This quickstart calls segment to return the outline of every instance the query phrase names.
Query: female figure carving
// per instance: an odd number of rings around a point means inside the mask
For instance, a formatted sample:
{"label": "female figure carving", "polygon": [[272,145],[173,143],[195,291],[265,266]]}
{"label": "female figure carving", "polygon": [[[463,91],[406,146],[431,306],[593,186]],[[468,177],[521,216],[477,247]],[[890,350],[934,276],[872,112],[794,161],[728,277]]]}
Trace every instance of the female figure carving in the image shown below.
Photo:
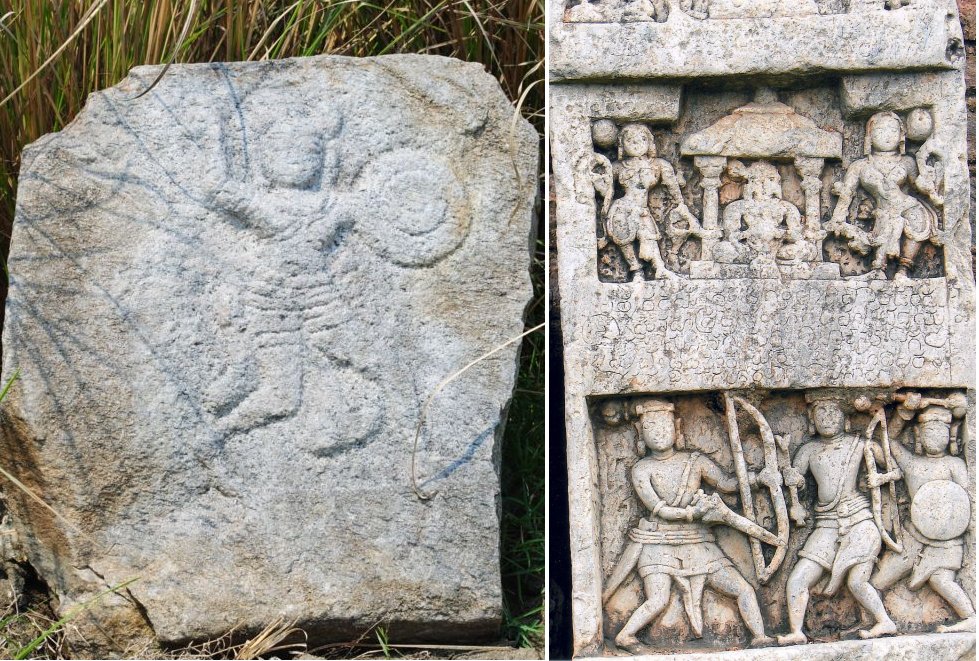
{"label": "female figure carving", "polygon": [[[847,239],[851,248],[864,255],[875,249],[871,276],[880,278],[889,261],[897,258],[899,265],[894,279],[908,279],[915,259],[925,241],[938,242],[938,215],[932,208],[906,191],[912,189],[927,194],[927,190],[922,190],[924,182],[918,182],[918,169],[914,158],[905,154],[905,129],[903,121],[896,113],[886,111],[875,114],[867,123],[864,149],[866,156],[852,163],[847,170],[843,181],[834,185],[833,192],[840,197],[827,229]],[[851,203],[858,189],[864,190],[874,201],[874,226],[869,232],[848,221],[848,216]]]}

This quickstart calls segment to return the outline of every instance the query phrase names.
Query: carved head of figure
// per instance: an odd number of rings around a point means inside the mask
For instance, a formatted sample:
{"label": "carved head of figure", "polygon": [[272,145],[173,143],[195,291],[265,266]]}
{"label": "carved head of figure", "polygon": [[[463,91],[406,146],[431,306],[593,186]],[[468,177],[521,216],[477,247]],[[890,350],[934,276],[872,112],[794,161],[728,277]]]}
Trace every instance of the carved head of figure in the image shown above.
{"label": "carved head of figure", "polygon": [[257,163],[262,175],[271,186],[299,189],[315,188],[320,182],[323,169],[323,142],[320,134],[308,126],[296,126],[286,122],[273,124],[259,136],[257,143]]}
{"label": "carved head of figure", "polygon": [[674,447],[677,439],[674,405],[667,400],[656,398],[646,398],[637,403],[635,410],[638,417],[637,427],[640,435],[640,440],[646,447],[655,452],[663,452]]}
{"label": "carved head of figure", "polygon": [[764,161],[757,161],[746,167],[738,161],[733,161],[727,168],[733,176],[746,181],[743,190],[743,199],[758,201],[782,198],[782,184],[781,177],[775,165]]}
{"label": "carved head of figure", "polygon": [[[336,112],[319,113],[304,101],[283,102],[274,89],[250,94],[244,101],[246,147],[255,170],[272,188],[301,189],[317,189],[334,184],[339,170],[339,155],[336,150],[328,147],[330,141],[340,133],[344,122],[343,117]],[[268,108],[275,108],[276,112],[269,118]]]}
{"label": "carved head of figure", "polygon": [[916,439],[927,455],[934,456],[944,454],[950,443],[950,427],[952,420],[952,413],[945,407],[932,405],[926,408],[918,414],[915,430]]}
{"label": "carved head of figure", "polygon": [[613,400],[607,400],[600,405],[600,414],[603,422],[606,426],[613,427],[619,426],[625,420],[625,413],[619,401]]}
{"label": "carved head of figure", "polygon": [[637,157],[644,156],[655,157],[657,154],[655,142],[651,131],[646,125],[634,123],[624,126],[619,134],[619,158],[621,161],[623,157]]}
{"label": "carved head of figure", "polygon": [[816,433],[823,438],[834,438],[846,431],[848,425],[845,412],[839,403],[832,399],[821,399],[814,401],[811,405],[809,413]]}
{"label": "carved head of figure", "polygon": [[892,152],[897,151],[903,155],[905,148],[906,132],[904,122],[896,113],[889,111],[875,113],[868,121],[866,127],[864,146],[865,155],[880,152]]}

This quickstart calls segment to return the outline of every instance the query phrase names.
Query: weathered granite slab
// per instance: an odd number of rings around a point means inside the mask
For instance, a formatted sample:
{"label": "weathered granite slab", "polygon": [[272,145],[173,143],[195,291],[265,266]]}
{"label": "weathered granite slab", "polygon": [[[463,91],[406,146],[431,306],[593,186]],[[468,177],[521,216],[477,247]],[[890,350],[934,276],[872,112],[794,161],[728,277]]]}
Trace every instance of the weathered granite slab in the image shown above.
{"label": "weathered granite slab", "polygon": [[632,655],[644,658],[955,658],[975,651],[975,295],[962,45],[954,3],[942,1],[575,0],[552,8],[551,145],[564,348],[574,653],[578,655]]}
{"label": "weathered granite slab", "polygon": [[272,62],[174,66],[150,94],[135,98],[157,75],[158,67],[138,67],[119,85],[93,95],[72,125],[31,145],[24,154],[9,266],[11,281],[3,340],[3,376],[21,375],[3,408],[2,463],[64,517],[59,519],[7,484],[3,493],[30,563],[56,596],[60,613],[111,585],[138,577],[119,597],[104,599],[78,623],[93,650],[117,650],[148,635],[167,645],[219,636],[238,624],[251,632],[282,615],[319,639],[351,639],[379,623],[395,638],[463,640],[496,635],[500,621],[497,447],[516,372],[517,345],[509,346],[451,383],[432,403],[413,465],[412,442],[424,401],[443,378],[520,332],[531,292],[529,240],[537,173],[537,137],[479,65],[433,56],[317,57]]}

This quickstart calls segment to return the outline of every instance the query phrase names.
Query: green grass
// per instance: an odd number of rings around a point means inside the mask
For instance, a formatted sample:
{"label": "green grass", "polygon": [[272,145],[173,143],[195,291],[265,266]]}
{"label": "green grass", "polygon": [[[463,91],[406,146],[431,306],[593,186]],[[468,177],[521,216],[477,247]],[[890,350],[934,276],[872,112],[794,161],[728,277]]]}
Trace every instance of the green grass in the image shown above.
{"label": "green grass", "polygon": [[[518,110],[543,133],[544,90],[542,80],[544,0],[293,0],[15,0],[0,9],[0,98],[9,96],[0,106],[0,256],[5,264],[14,212],[20,154],[24,145],[71,122],[89,93],[116,84],[135,65],[156,63],[255,60],[322,54],[365,56],[393,53],[431,53],[479,62],[496,77]],[[517,645],[543,647],[544,506],[544,346],[542,330],[523,339],[518,388],[510,407],[502,455],[502,516],[501,547],[505,610],[505,635]],[[527,329],[543,322],[544,230],[540,227],[532,275],[536,298],[528,313]],[[0,278],[0,297],[5,295],[5,281]]]}
{"label": "green grass", "polygon": [[[501,532],[501,555],[505,608],[505,632],[508,638],[522,647],[543,648],[544,540],[545,529],[544,512],[544,332],[538,331],[526,337],[521,350],[521,362],[516,391],[510,406],[503,444],[501,475],[503,494]],[[528,325],[536,325],[544,321],[544,288],[543,284],[544,244],[542,237],[537,240],[533,267],[534,301],[528,311]]]}

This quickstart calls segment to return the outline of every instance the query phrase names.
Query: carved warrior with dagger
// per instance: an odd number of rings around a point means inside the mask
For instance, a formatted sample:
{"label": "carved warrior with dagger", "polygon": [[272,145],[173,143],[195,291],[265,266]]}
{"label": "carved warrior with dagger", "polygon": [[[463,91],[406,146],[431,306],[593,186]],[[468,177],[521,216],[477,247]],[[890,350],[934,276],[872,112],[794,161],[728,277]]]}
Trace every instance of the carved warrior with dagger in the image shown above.
{"label": "carved warrior with dagger", "polygon": [[[615,638],[618,647],[637,653],[642,645],[635,635],[664,612],[674,587],[678,588],[693,632],[700,637],[703,627],[701,600],[705,587],[735,599],[742,617],[751,634],[753,647],[775,642],[767,636],[754,589],[718,546],[710,526],[727,525],[749,535],[758,579],[766,583],[784,558],[788,537],[788,515],[781,491],[782,479],[777,463],[777,441],[761,414],[742,399],[725,395],[726,413],[737,477],[728,476],[713,460],[699,453],[676,449],[676,421],[672,402],[650,397],[635,403],[640,438],[649,453],[633,467],[631,482],[650,515],[629,532],[630,541],[612,572],[603,600],[608,601],[634,568],[642,579],[646,598]],[[748,471],[742,450],[734,405],[738,403],[757,421],[764,445],[766,465],[758,474]],[[765,486],[771,494],[778,527],[774,534],[754,521],[751,486]],[[740,493],[744,514],[733,512],[716,493]],[[771,562],[766,565],[760,543],[777,547]],[[700,487],[705,484],[717,490],[707,495]]]}
{"label": "carved warrior with dagger", "polygon": [[[896,633],[896,626],[887,613],[880,595],[869,581],[882,543],[900,552],[899,525],[892,521],[893,538],[888,532],[882,514],[881,486],[887,484],[894,499],[893,482],[902,476],[891,455],[883,409],[874,410],[872,421],[863,436],[849,433],[841,396],[825,391],[811,391],[806,396],[816,437],[798,448],[791,467],[784,470],[785,484],[796,489],[804,485],[806,472],[811,472],[817,484],[817,503],[815,507],[815,527],[798,554],[799,558],[790,575],[786,586],[789,616],[790,632],[777,638],[780,644],[796,644],[808,642],[802,628],[811,590],[829,571],[829,578],[821,593],[834,596],[844,582],[855,599],[873,618],[875,623],[870,629],[859,631],[861,637],[869,638]],[[871,492],[870,499],[857,488],[861,465],[866,469],[866,479]],[[881,435],[881,444],[873,442],[877,429]],[[877,471],[878,463],[885,468],[884,474]]]}

